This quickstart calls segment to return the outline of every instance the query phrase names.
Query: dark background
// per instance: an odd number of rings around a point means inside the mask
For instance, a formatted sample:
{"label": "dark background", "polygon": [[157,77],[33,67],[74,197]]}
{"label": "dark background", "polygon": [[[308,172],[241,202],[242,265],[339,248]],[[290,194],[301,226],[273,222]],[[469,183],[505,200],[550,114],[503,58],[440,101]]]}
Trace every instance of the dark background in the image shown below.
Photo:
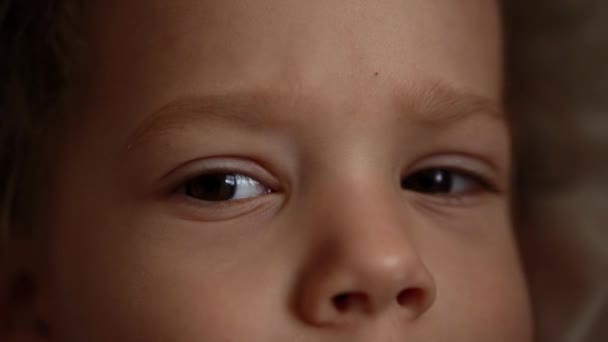
{"label": "dark background", "polygon": [[608,0],[505,0],[504,5],[507,49],[507,104],[513,117],[516,164],[516,224],[535,307],[539,342],[608,341]]}

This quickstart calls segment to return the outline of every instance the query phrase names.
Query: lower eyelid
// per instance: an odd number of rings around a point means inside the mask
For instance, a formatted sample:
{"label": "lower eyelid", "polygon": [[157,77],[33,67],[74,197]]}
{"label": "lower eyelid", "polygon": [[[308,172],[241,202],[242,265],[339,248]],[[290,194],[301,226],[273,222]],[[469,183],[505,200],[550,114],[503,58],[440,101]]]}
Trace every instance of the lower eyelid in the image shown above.
{"label": "lower eyelid", "polygon": [[262,212],[275,207],[279,207],[278,203],[281,203],[279,195],[272,193],[264,196],[234,200],[225,202],[209,203],[204,204],[197,200],[176,194],[171,201],[174,205],[172,211],[183,218],[188,220],[205,222],[222,221],[237,219],[245,215],[251,214],[255,212]]}
{"label": "lower eyelid", "polygon": [[412,197],[410,204],[414,210],[418,210],[430,219],[444,219],[451,223],[456,219],[463,219],[470,220],[471,215],[478,215],[487,210],[486,205],[491,205],[492,202],[489,202],[478,196],[452,197],[442,197],[418,196],[413,198]]}

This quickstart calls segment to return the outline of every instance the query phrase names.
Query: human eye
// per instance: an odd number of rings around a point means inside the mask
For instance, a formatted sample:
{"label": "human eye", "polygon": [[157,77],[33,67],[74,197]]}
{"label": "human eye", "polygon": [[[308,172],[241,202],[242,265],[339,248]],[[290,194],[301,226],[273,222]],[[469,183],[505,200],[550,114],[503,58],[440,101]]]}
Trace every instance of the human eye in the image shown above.
{"label": "human eye", "polygon": [[197,176],[187,181],[182,185],[181,192],[185,195],[193,199],[205,202],[223,202],[247,199],[267,194],[271,192],[270,188],[265,185],[260,181],[243,173],[227,171],[210,171]]}
{"label": "human eye", "polygon": [[435,168],[428,168],[417,171],[405,177],[401,180],[401,187],[406,190],[429,195],[458,196],[470,195],[481,192],[490,188],[489,184],[481,177],[473,174],[471,172],[446,168],[437,167]]}
{"label": "human eye", "polygon": [[183,164],[166,175],[166,187],[171,210],[180,217],[191,221],[210,222],[225,221],[239,218],[244,216],[265,213],[279,208],[285,198],[282,183],[276,173],[254,160],[238,157],[212,157],[194,160]]}
{"label": "human eye", "polygon": [[277,208],[284,198],[281,183],[275,174],[255,161],[243,158],[219,157],[196,160],[184,164],[166,176],[167,189],[172,210],[180,216],[189,220],[200,221],[220,221],[234,219],[249,214],[266,212],[272,208]]}
{"label": "human eye", "polygon": [[282,192],[281,184],[275,175],[257,162],[246,158],[228,157],[212,157],[190,161],[183,164],[165,176],[168,191],[171,201],[183,212],[196,212],[196,218],[202,220],[223,219],[232,217],[249,212],[262,205],[276,203],[277,195]]}

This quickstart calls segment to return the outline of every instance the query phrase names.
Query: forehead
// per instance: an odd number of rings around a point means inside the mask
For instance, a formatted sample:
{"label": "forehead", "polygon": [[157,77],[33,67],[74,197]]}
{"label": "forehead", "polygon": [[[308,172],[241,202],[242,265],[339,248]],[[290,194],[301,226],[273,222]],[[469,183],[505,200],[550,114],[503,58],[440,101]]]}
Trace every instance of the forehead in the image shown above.
{"label": "forehead", "polygon": [[[260,80],[279,76],[296,78],[301,82],[321,82],[325,79],[340,76],[346,79],[378,70],[397,79],[410,81],[423,73],[453,83],[461,83],[468,88],[495,83],[500,64],[498,16],[495,2],[486,0],[388,0],[366,1],[312,0],[306,1],[284,0],[234,0],[210,1],[178,0],[174,1],[138,0],[123,1],[111,0],[92,4],[89,10],[90,28],[94,46],[108,63],[119,62],[115,67],[134,69],[148,67],[153,63],[157,66],[170,65],[174,72],[185,71],[210,75],[209,79],[220,77],[224,80]],[[350,73],[343,73],[348,66]]]}
{"label": "forehead", "polygon": [[353,108],[369,108],[396,96],[407,97],[409,90],[413,96],[428,92],[415,90],[437,88],[436,83],[462,89],[467,93],[499,102],[501,91],[501,47],[497,6],[494,0],[386,0],[368,1],[310,0],[306,1],[284,0],[163,1],[153,0],[109,1],[91,3],[87,9],[87,61],[90,78],[84,99],[87,107],[103,111],[104,117],[121,114],[121,121],[129,121],[125,127],[134,127],[160,108],[181,98],[221,94],[272,93],[313,100],[329,108],[339,108],[346,113]]}

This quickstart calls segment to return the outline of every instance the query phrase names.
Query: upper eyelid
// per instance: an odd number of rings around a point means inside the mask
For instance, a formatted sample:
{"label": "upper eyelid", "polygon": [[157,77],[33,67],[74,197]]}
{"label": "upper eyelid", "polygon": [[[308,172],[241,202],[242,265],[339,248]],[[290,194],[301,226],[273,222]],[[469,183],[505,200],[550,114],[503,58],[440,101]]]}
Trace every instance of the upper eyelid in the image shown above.
{"label": "upper eyelid", "polygon": [[495,178],[499,177],[501,172],[498,167],[480,157],[461,153],[443,153],[424,157],[416,160],[409,165],[401,176],[409,175],[426,169],[439,168],[451,170],[479,176],[487,178]]}

